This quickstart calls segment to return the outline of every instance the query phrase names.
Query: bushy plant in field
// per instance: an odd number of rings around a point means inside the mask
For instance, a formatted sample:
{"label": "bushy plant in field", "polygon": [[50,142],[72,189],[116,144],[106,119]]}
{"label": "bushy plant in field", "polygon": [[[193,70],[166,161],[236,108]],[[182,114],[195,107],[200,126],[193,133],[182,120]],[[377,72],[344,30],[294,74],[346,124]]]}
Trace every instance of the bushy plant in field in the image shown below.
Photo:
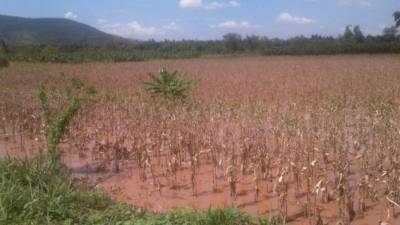
{"label": "bushy plant in field", "polygon": [[58,162],[59,156],[58,146],[62,138],[66,132],[69,124],[72,119],[77,112],[81,108],[82,102],[87,100],[95,93],[95,89],[91,86],[88,86],[78,79],[69,79],[69,85],[65,89],[65,93],[67,100],[66,105],[58,111],[50,109],[48,89],[46,87],[47,82],[42,83],[39,88],[37,93],[39,104],[43,114],[43,120],[45,124],[46,128],[46,132],[48,140],[48,150],[50,154],[51,158],[53,162]]}
{"label": "bushy plant in field", "polygon": [[159,96],[166,100],[170,101],[170,100],[174,101],[179,100],[181,101],[187,98],[187,92],[195,85],[195,81],[186,78],[184,74],[180,74],[176,71],[172,73],[168,72],[165,68],[161,68],[158,74],[159,75],[149,74],[150,78],[151,76],[151,81],[145,82],[146,88],[153,96]]}

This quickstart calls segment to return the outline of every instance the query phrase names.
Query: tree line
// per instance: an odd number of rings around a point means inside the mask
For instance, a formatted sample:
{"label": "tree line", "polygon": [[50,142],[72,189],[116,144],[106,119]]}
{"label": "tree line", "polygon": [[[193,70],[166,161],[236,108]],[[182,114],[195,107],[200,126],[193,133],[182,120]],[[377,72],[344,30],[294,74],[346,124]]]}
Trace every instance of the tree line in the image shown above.
{"label": "tree line", "polygon": [[21,46],[8,49],[4,42],[0,40],[0,54],[6,55],[9,60],[18,61],[60,62],[75,63],[97,61],[108,61],[112,62],[131,61],[137,61],[150,59],[169,58],[192,58],[206,56],[218,56],[241,55],[245,54],[254,55],[314,55],[325,54],[394,53],[400,53],[400,36],[398,30],[400,26],[400,11],[393,13],[394,21],[394,25],[390,27],[385,28],[381,35],[364,35],[359,25],[347,26],[343,34],[336,37],[317,35],[313,35],[309,37],[299,36],[287,39],[271,38],[253,35],[243,37],[242,35],[234,33],[225,34],[221,40],[182,40],[176,41],[172,40],[158,41],[151,40],[147,41],[118,42],[99,47],[94,47],[84,43],[80,43],[66,46],[49,46],[45,45],[33,46]]}

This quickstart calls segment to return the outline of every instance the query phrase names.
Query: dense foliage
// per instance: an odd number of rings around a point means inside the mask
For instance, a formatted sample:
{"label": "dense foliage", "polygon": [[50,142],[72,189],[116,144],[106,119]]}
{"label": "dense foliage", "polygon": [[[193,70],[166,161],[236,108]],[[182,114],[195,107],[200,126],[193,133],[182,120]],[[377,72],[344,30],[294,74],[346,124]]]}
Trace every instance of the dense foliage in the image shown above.
{"label": "dense foliage", "polygon": [[337,38],[314,35],[310,37],[299,36],[285,40],[281,39],[270,39],[266,37],[254,36],[248,36],[244,38],[237,34],[226,34],[222,40],[200,41],[192,41],[188,40],[176,41],[164,41],[160,42],[152,41],[146,41],[130,44],[115,44],[104,47],[75,46],[63,47],[34,46],[13,48],[8,56],[12,61],[47,62],[76,63],[97,61],[110,62],[137,61],[162,58],[166,59],[187,58],[192,58],[206,56],[220,56],[249,54],[254,55],[308,55],[331,54],[386,53],[400,53],[400,38],[394,33],[393,28],[387,28],[384,35],[364,37],[358,28],[353,31],[348,28],[343,36]]}

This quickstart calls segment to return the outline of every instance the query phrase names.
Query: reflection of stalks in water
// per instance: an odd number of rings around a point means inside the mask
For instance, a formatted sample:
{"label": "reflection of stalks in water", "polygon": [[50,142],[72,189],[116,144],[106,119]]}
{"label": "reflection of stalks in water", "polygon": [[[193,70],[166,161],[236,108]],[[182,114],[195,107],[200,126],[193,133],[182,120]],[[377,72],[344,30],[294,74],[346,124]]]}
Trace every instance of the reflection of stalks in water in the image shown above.
{"label": "reflection of stalks in water", "polygon": [[287,217],[288,213],[288,206],[287,202],[288,192],[288,185],[285,177],[287,173],[286,170],[287,169],[283,169],[279,176],[275,185],[275,191],[278,195],[279,199],[279,207],[281,215],[284,219],[284,221]]}
{"label": "reflection of stalks in water", "polygon": [[317,216],[315,217],[317,218],[315,224],[316,225],[324,225],[323,218],[322,220],[321,214],[322,210],[321,208],[317,208],[316,213]]}
{"label": "reflection of stalks in water", "polygon": [[257,202],[259,198],[260,188],[260,183],[262,178],[261,177],[261,167],[259,162],[252,164],[253,172],[254,187],[255,195],[255,202]]}
{"label": "reflection of stalks in water", "polygon": [[236,179],[234,175],[234,170],[232,165],[229,165],[227,169],[227,173],[229,186],[230,188],[230,195],[235,201],[237,197],[236,186]]}
{"label": "reflection of stalks in water", "polygon": [[150,173],[153,180],[153,184],[157,190],[158,191],[161,193],[161,185],[157,177],[156,176],[153,164],[151,158],[151,149],[154,149],[154,144],[150,138],[148,134],[147,136],[146,143],[146,147],[144,152],[145,158],[145,163],[144,161],[145,168],[146,170],[146,168],[150,170]]}
{"label": "reflection of stalks in water", "polygon": [[229,160],[229,165],[228,165],[226,170],[226,174],[228,178],[228,181],[230,189],[230,196],[235,200],[237,199],[237,195],[236,184],[237,182],[235,174],[236,172],[234,166],[235,168],[235,166],[232,161],[232,159]]}
{"label": "reflection of stalks in water", "polygon": [[346,177],[343,173],[340,173],[338,182],[337,187],[338,196],[339,200],[339,213],[340,217],[345,219],[347,221],[351,222],[354,218],[355,217],[354,204],[352,197],[353,193],[349,190]]}
{"label": "reflection of stalks in water", "polygon": [[196,169],[197,161],[198,161],[197,154],[193,154],[195,155],[191,156],[190,166],[191,170],[191,179],[192,191],[192,195],[195,196],[197,195],[197,190],[196,183],[197,185],[196,179],[197,167]]}
{"label": "reflection of stalks in water", "polygon": [[218,158],[218,154],[217,151],[215,147],[214,146],[211,150],[211,154],[213,166],[213,190],[215,193],[218,189],[218,173],[220,167],[221,169],[222,165],[222,158],[221,160],[219,156]]}
{"label": "reflection of stalks in water", "polygon": [[300,173],[300,169],[294,161],[291,161],[290,163],[290,167],[293,175],[293,179],[295,183],[295,197],[298,197],[300,195],[301,187]]}
{"label": "reflection of stalks in water", "polygon": [[368,194],[369,179],[368,175],[365,175],[365,176],[361,178],[358,184],[357,193],[358,191],[358,207],[361,212],[365,212],[366,210],[366,201]]}

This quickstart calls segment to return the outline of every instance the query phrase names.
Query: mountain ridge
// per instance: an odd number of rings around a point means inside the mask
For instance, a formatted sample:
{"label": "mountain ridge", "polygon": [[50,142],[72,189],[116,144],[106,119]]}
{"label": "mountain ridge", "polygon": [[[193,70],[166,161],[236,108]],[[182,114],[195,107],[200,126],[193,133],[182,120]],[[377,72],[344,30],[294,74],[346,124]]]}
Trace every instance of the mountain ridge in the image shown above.
{"label": "mountain ridge", "polygon": [[0,15],[0,38],[3,39],[8,46],[39,45],[47,45],[62,46],[78,44],[79,45],[86,44],[90,46],[101,46],[113,43],[128,42],[128,40],[118,36],[106,33],[86,24],[68,19],[60,18],[29,18],[4,15]]}

